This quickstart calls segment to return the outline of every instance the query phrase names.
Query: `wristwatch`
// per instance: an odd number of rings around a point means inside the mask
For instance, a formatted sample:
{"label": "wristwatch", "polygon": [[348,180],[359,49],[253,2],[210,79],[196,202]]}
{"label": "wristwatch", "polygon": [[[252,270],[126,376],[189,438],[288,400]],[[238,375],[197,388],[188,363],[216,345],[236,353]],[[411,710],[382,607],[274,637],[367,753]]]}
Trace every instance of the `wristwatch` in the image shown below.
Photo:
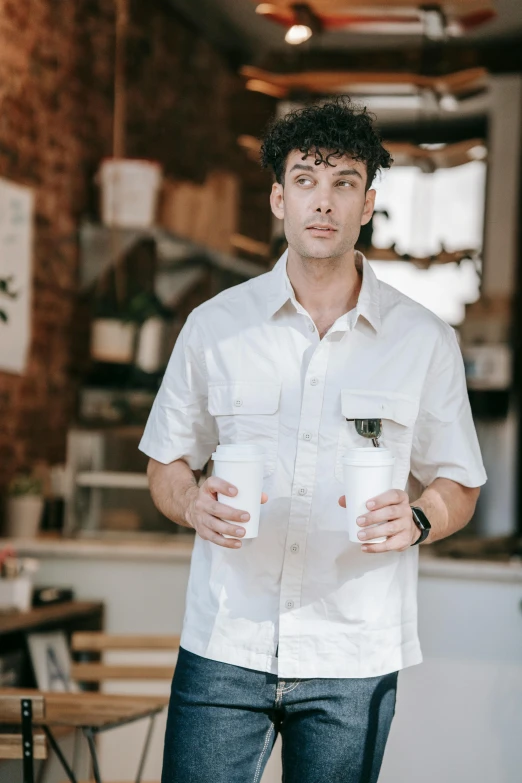
{"label": "wristwatch", "polygon": [[425,541],[428,536],[431,529],[431,525],[428,519],[422,509],[418,507],[411,506],[413,520],[417,527],[421,532],[419,539],[411,546],[417,545]]}

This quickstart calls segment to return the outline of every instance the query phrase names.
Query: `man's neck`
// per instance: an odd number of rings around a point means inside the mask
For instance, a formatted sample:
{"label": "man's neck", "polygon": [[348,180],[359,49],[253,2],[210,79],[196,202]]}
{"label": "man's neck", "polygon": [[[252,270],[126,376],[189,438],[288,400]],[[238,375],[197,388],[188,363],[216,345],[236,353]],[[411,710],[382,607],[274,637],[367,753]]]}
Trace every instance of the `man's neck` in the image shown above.
{"label": "man's neck", "polygon": [[287,272],[297,300],[310,315],[315,323],[322,337],[333,323],[341,316],[348,312],[356,306],[362,282],[362,277],[355,266],[355,250],[337,259],[316,259],[302,258],[289,247],[287,265]]}

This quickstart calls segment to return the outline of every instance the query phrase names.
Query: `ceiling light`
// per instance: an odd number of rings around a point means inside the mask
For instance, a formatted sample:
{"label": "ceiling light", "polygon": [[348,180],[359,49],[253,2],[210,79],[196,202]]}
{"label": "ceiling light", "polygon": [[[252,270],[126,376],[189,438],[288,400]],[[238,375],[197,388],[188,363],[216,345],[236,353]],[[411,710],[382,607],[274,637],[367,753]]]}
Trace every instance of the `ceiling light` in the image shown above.
{"label": "ceiling light", "polygon": [[459,104],[458,101],[454,95],[448,93],[443,95],[439,99],[439,105],[440,109],[446,112],[457,112],[459,108]]}
{"label": "ceiling light", "polygon": [[290,44],[295,45],[303,43],[309,39],[312,35],[312,31],[310,27],[306,25],[297,24],[289,28],[285,36],[285,41]]}
{"label": "ceiling light", "polygon": [[446,28],[444,15],[438,6],[425,6],[420,9],[421,18],[426,38],[435,41],[445,40],[447,36],[446,32]]}
{"label": "ceiling light", "polygon": [[445,29],[447,36],[452,38],[461,37],[464,33],[464,29],[462,24],[457,20],[453,19],[448,22]]}
{"label": "ceiling light", "polygon": [[256,13],[262,15],[267,15],[271,14],[274,10],[274,5],[273,5],[269,3],[262,3],[256,6]]}
{"label": "ceiling light", "polygon": [[487,157],[487,149],[485,145],[481,144],[477,144],[470,148],[467,152],[468,157],[474,160],[485,160]]}

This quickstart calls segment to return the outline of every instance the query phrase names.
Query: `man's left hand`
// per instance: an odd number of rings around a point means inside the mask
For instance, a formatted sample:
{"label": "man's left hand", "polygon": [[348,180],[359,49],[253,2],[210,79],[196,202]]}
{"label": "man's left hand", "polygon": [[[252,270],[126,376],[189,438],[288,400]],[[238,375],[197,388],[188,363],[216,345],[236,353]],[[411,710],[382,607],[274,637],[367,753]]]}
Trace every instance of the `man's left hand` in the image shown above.
{"label": "man's left hand", "polygon": [[[420,538],[421,533],[414,522],[408,496],[405,491],[393,489],[369,500],[366,504],[368,511],[356,520],[361,529],[358,536],[361,541],[363,552],[380,553],[388,551],[405,551]],[[372,539],[387,536],[387,541],[377,544],[365,544],[365,539]],[[345,495],[339,499],[339,504],[345,508]],[[366,529],[372,525],[377,526]]]}

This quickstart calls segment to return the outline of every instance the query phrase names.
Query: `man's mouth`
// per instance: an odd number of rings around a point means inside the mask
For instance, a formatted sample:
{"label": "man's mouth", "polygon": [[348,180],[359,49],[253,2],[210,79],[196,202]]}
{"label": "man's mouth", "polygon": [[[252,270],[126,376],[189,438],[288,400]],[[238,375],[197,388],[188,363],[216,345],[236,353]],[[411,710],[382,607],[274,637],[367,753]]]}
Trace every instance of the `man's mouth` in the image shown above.
{"label": "man's mouth", "polygon": [[308,226],[307,230],[315,232],[319,235],[327,235],[332,234],[337,230],[330,226],[317,224],[317,225]]}

